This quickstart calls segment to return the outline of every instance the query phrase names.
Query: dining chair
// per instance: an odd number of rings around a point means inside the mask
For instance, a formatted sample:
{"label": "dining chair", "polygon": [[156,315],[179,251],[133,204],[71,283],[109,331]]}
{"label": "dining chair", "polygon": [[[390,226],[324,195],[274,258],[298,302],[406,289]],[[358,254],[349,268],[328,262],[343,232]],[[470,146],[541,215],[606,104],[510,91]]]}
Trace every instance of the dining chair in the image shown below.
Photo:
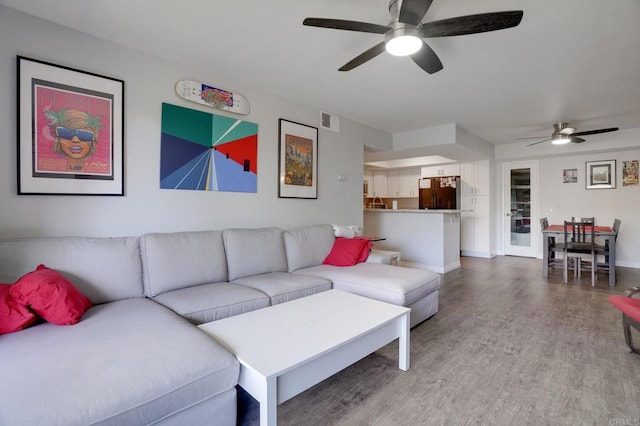
{"label": "dining chair", "polygon": [[[599,255],[604,256],[604,263],[599,263],[598,267],[605,271],[609,271],[610,262],[609,261],[610,250],[609,243],[608,239],[604,241],[604,244],[596,244],[595,248],[596,250],[596,254]],[[615,234],[614,241],[617,241],[617,239],[621,223],[620,219],[616,218],[613,224],[612,229]]]}
{"label": "dining chair", "polygon": [[[563,262],[561,258],[557,256],[557,253],[564,253],[564,244],[561,242],[557,242],[555,236],[549,236],[547,240],[548,242],[548,266],[552,267],[557,266],[562,266]],[[540,219],[541,230],[546,229],[549,225],[547,216]]]}
{"label": "dining chair", "polygon": [[573,260],[574,268],[574,276],[581,277],[582,262],[585,260],[590,262],[591,278],[592,286],[595,286],[597,275],[597,258],[595,250],[595,243],[594,236],[595,232],[593,222],[585,221],[564,221],[564,248],[563,271],[563,279],[565,283],[568,282],[568,263]]}

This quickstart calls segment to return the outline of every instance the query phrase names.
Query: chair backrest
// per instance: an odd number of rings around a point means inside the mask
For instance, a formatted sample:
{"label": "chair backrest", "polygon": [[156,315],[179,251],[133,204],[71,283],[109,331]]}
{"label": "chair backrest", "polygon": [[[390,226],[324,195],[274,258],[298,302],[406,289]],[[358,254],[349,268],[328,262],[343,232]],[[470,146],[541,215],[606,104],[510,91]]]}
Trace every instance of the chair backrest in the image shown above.
{"label": "chair backrest", "polygon": [[548,219],[547,217],[544,217],[540,219],[541,230],[543,230],[547,228],[549,226]]}
{"label": "chair backrest", "polygon": [[612,228],[616,235],[616,238],[619,231],[621,223],[621,220],[617,218],[614,221],[613,227]]}
{"label": "chair backrest", "polygon": [[593,221],[564,221],[564,229],[565,251],[569,251],[580,250],[580,251],[589,250],[593,252],[595,249],[595,229]]}

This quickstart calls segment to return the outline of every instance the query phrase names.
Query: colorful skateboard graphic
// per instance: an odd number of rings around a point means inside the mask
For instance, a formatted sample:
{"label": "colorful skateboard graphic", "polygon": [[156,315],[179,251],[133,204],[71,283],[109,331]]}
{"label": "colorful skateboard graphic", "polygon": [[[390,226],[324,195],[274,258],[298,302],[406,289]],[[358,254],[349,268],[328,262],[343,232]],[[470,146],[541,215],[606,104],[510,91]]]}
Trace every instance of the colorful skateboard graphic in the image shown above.
{"label": "colorful skateboard graphic", "polygon": [[226,111],[245,115],[249,114],[250,109],[248,100],[244,96],[222,89],[217,88],[198,82],[190,80],[181,80],[176,83],[175,88],[177,95],[186,100]]}

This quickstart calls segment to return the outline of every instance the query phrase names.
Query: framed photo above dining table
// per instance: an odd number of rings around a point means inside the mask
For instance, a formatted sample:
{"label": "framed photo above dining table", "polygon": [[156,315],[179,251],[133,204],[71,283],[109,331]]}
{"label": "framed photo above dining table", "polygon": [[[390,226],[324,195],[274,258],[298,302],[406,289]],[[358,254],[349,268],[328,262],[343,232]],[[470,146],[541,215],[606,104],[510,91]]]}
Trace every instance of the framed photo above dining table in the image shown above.
{"label": "framed photo above dining table", "polygon": [[616,188],[616,160],[607,160],[603,161],[589,161],[585,163],[586,167],[586,189],[611,189]]}

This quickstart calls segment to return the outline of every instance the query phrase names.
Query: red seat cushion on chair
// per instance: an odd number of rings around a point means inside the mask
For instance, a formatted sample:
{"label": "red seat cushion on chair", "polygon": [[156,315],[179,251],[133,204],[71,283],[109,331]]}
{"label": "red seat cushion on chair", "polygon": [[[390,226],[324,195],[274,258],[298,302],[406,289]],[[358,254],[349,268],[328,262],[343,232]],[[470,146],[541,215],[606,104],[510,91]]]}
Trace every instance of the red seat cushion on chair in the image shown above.
{"label": "red seat cushion on chair", "polygon": [[9,292],[11,285],[9,284],[0,284],[0,335],[18,331],[28,327],[38,321],[37,316],[33,313],[23,304],[14,299]]}
{"label": "red seat cushion on chair", "polygon": [[614,295],[609,297],[609,301],[614,307],[622,312],[635,321],[640,322],[640,299],[618,295]]}
{"label": "red seat cushion on chair", "polygon": [[40,264],[36,270],[24,275],[11,287],[10,292],[14,299],[29,307],[37,314],[47,321],[59,325],[67,325],[76,324],[85,312],[92,304],[89,299],[76,289],[74,285],[58,272]]}

